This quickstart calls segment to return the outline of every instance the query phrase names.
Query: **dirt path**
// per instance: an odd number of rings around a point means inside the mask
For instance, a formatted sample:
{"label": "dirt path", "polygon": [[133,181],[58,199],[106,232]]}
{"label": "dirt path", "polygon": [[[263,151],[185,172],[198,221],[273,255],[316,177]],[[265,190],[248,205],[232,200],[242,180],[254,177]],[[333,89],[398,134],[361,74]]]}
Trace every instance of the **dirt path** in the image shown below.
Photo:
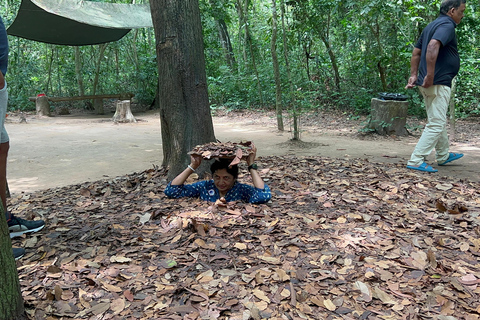
{"label": "dirt path", "polygon": [[[39,118],[35,116],[27,116],[27,123],[20,124],[15,116],[9,117],[6,126],[10,136],[11,144],[8,162],[8,182],[12,194],[25,193],[46,189],[119,176],[141,171],[161,164],[162,152],[159,117],[157,112],[135,114],[139,121],[135,124],[113,124],[108,116],[60,116],[48,118]],[[404,138],[380,137],[371,136],[364,138],[358,135],[359,121],[340,121],[336,124],[334,119],[323,119],[322,124],[305,125],[301,136],[303,143],[294,144],[288,141],[292,135],[288,132],[278,133],[274,119],[268,116],[247,115],[243,116],[226,116],[214,117],[215,135],[221,141],[253,140],[258,148],[258,156],[294,154],[300,156],[312,155],[336,158],[359,158],[378,163],[387,162],[406,163],[418,139],[418,134]],[[467,156],[453,164],[440,168],[438,175],[454,176],[479,181],[480,143],[477,138],[463,140],[452,145],[452,151],[464,152]]]}

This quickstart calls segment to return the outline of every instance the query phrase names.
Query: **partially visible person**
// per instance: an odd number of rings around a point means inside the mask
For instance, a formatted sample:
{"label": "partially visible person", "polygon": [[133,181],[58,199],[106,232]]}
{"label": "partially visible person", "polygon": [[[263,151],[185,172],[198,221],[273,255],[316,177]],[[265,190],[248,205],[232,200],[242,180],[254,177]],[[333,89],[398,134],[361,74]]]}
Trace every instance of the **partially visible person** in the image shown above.
{"label": "partially visible person", "polygon": [[[9,137],[5,128],[5,120],[8,103],[7,83],[5,79],[8,66],[8,52],[9,50],[7,34],[3,21],[0,16],[0,194],[1,202],[10,233],[11,238],[27,233],[39,231],[45,226],[45,222],[42,220],[29,221],[16,217],[7,210],[6,191],[7,185],[7,181],[6,177],[7,173],[7,160],[9,148]],[[18,259],[25,254],[25,250],[21,248],[14,248],[12,249],[15,259]]]}
{"label": "partially visible person", "polygon": [[463,154],[450,152],[447,130],[447,112],[450,100],[452,79],[458,74],[460,66],[460,60],[457,48],[456,27],[462,20],[466,6],[466,0],[444,0],[441,4],[439,17],[428,25],[423,31],[412,52],[410,77],[405,89],[413,88],[418,85],[421,93],[424,98],[428,120],[424,130],[407,164],[408,169],[430,172],[438,172],[432,166],[426,163],[427,156],[435,149],[437,165],[441,166],[461,158]]}
{"label": "partially visible person", "polygon": [[202,161],[202,157],[197,155],[191,155],[191,164],[181,173],[169,183],[164,192],[169,198],[198,197],[204,201],[214,202],[223,198],[227,202],[236,201],[240,201],[257,204],[268,202],[271,198],[271,192],[269,187],[264,182],[257,170],[257,166],[254,161],[256,157],[256,148],[252,143],[252,151],[246,160],[251,177],[253,182],[253,186],[237,182],[239,168],[238,165],[229,166],[232,160],[230,159],[221,159],[213,162],[210,168],[214,180],[205,180],[190,184],[184,184],[186,180],[200,165]]}

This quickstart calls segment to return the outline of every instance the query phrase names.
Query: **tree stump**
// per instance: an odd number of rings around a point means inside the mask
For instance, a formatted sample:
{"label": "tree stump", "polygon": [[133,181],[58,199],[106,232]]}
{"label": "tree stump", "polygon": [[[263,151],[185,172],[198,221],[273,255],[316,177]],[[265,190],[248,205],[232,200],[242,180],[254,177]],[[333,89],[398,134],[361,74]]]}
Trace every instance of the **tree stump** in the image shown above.
{"label": "tree stump", "polygon": [[100,99],[94,99],[93,102],[93,106],[97,115],[101,115],[105,114],[104,110],[103,99],[99,98]]}
{"label": "tree stump", "polygon": [[119,122],[137,122],[131,111],[130,104],[130,100],[125,100],[121,101],[118,101],[116,105],[116,111],[114,115],[112,120],[116,123]]}
{"label": "tree stump", "polygon": [[389,135],[394,134],[398,136],[407,136],[409,131],[405,128],[408,109],[408,101],[384,100],[372,98],[371,103],[371,117],[369,122],[367,128],[376,132],[381,135]]}
{"label": "tree stump", "polygon": [[36,103],[36,114],[40,116],[51,116],[50,111],[50,106],[49,102],[48,97],[44,95],[39,95],[41,96],[37,96],[35,101]]}

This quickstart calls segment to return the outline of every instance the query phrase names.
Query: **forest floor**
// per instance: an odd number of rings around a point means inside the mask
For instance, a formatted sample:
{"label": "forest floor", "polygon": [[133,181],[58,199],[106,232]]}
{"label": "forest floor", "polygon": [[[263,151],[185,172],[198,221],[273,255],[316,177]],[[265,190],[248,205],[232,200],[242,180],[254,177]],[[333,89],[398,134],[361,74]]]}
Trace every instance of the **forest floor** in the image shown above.
{"label": "forest floor", "polygon": [[[7,120],[7,127],[11,140],[8,164],[8,177],[11,193],[30,192],[138,172],[161,164],[163,156],[158,112],[134,112],[139,122],[132,124],[113,124],[111,118],[113,114],[101,116],[81,112],[64,116],[46,117],[27,115],[27,123],[18,123],[18,114],[11,114]],[[311,114],[301,117],[301,142],[290,141],[293,136],[290,130],[289,119],[285,118],[285,132],[278,132],[274,113],[230,112],[218,112],[213,119],[217,139],[223,142],[232,141],[251,140],[258,146],[258,156],[279,156],[283,155],[316,156],[345,159],[364,159],[372,162],[405,164],[419,138],[424,122],[413,119],[408,120],[411,134],[407,137],[383,136],[362,133],[361,129],[365,126],[365,117],[352,119],[344,114],[331,112]],[[478,170],[480,163],[480,119],[458,121],[454,142],[450,145],[452,151],[465,153],[465,157],[447,166],[441,167],[436,176],[449,176],[459,178],[468,178],[480,181]],[[430,157],[430,162],[435,168],[434,158],[433,153]]]}
{"label": "forest floor", "polygon": [[[27,255],[17,262],[21,287],[28,315],[32,319],[298,319],[480,319],[480,198],[478,167],[480,161],[479,120],[459,121],[452,151],[465,152],[465,157],[430,174],[406,170],[405,164],[422,130],[413,131],[410,137],[385,137],[359,133],[364,119],[348,119],[345,115],[332,113],[312,114],[302,120],[301,142],[290,142],[291,132],[277,132],[274,114],[242,113],[217,114],[214,119],[216,137],[222,142],[250,140],[257,144],[260,172],[272,190],[272,201],[262,205],[231,203],[225,207],[192,199],[173,200],[165,198],[163,190],[167,182],[161,163],[161,142],[158,113],[134,113],[140,121],[135,124],[113,124],[108,116],[74,115],[45,118],[27,116],[27,123],[19,124],[14,113],[9,116],[7,126],[11,139],[8,179],[12,197],[9,201],[10,210],[20,217],[45,219],[48,225],[41,232],[13,239],[13,245],[26,248]],[[249,183],[249,176],[242,165],[239,180]],[[423,124],[412,119],[409,127],[418,128]]]}

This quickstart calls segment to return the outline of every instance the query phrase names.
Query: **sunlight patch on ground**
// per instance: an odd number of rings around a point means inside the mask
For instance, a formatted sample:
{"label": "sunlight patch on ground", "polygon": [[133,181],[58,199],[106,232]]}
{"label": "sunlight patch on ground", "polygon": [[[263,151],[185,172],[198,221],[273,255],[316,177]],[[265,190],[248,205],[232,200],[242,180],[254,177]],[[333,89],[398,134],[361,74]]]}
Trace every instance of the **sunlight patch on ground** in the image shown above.
{"label": "sunlight patch on ground", "polygon": [[10,190],[11,193],[14,194],[18,192],[22,192],[22,190],[34,190],[38,188],[39,184],[39,177],[24,177],[26,178],[11,179],[7,179]]}

